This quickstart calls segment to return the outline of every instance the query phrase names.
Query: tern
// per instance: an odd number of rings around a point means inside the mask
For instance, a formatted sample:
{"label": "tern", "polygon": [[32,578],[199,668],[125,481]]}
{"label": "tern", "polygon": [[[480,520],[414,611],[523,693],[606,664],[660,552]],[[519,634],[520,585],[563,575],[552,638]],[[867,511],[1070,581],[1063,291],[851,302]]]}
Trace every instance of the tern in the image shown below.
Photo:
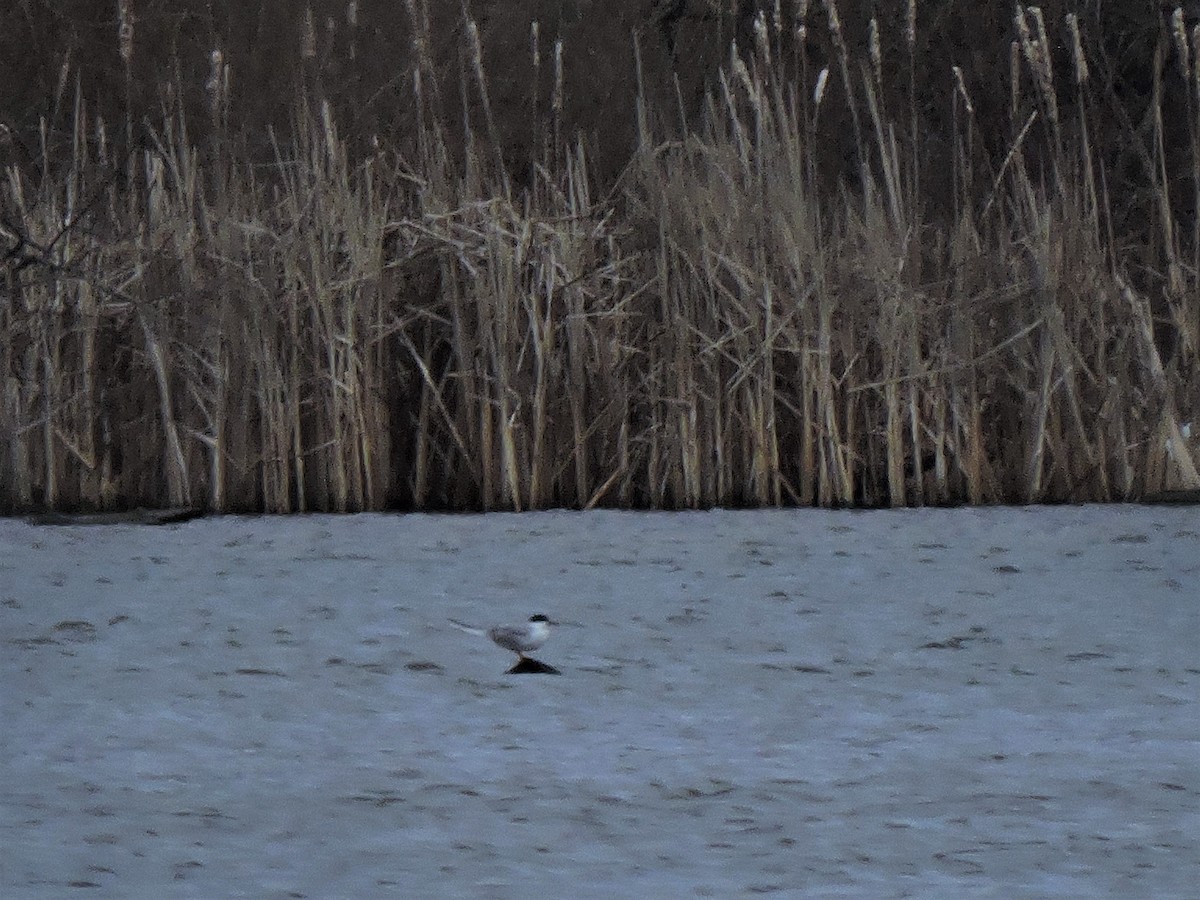
{"label": "tern", "polygon": [[451,623],[461,629],[470,633],[485,635],[499,646],[517,654],[520,659],[527,659],[526,654],[534,651],[541,647],[549,637],[551,625],[556,624],[543,614],[535,614],[530,617],[528,622],[518,625],[498,625],[485,630],[474,628],[451,618]]}

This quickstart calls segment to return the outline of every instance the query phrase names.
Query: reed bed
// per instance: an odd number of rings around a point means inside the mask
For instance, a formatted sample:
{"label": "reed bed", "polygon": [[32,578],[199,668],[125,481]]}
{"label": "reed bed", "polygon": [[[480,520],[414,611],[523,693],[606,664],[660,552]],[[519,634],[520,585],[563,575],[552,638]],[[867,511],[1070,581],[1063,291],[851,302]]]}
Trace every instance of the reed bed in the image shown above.
{"label": "reed bed", "polygon": [[[531,113],[540,151],[519,170],[503,159],[477,32],[468,21],[462,51],[464,129],[449,119],[434,63],[419,52],[412,79],[416,126],[411,147],[360,147],[340,136],[337,115],[314,76],[297,88],[289,132],[270,134],[270,158],[259,158],[230,126],[227,65],[213,52],[206,121],[188,121],[183,101],[165,104],[157,121],[107,123],[94,117],[82,88],[75,86],[68,153],[44,138],[37,166],[8,165],[1,180],[0,509],[110,509],[140,505],[269,512],[384,509],[693,508],[720,505],[872,505],[1135,500],[1173,489],[1200,489],[1200,445],[1190,431],[1200,408],[1200,66],[1200,29],[1164,31],[1160,51],[1178,60],[1178,76],[1155,66],[1155,103],[1138,177],[1110,173],[1093,141],[1095,104],[1078,20],[1049,24],[1035,7],[1016,9],[1004,152],[990,152],[975,120],[975,102],[960,69],[948,73],[942,141],[950,172],[936,171],[912,73],[921,65],[910,4],[907,72],[884,72],[876,22],[862,60],[849,49],[833,2],[819,20],[807,5],[754,22],[752,47],[733,47],[698,117],[636,97],[637,149],[618,179],[598,178],[585,140],[563,134],[562,47],[533,46],[535,71],[550,71],[551,95]],[[1169,155],[1164,130],[1164,81],[1188,92],[1190,144]],[[830,52],[810,58],[802,30],[826,29]],[[424,6],[411,2],[415,47],[429,46]],[[1062,41],[1074,50],[1069,71],[1054,71],[1049,48]],[[845,169],[830,171],[823,146],[848,146]]]}

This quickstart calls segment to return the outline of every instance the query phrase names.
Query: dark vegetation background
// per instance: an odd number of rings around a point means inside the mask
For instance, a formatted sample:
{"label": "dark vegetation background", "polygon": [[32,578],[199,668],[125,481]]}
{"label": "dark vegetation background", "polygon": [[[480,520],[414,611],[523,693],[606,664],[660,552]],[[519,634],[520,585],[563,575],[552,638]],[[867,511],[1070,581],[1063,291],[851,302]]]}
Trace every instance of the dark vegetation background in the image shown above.
{"label": "dark vegetation background", "polygon": [[[211,51],[219,48],[231,70],[230,116],[250,148],[269,157],[265,128],[289,126],[300,89],[331,101],[344,137],[363,149],[376,138],[393,148],[410,148],[416,123],[413,99],[414,26],[405,4],[396,0],[193,3],[181,0],[130,3],[136,23],[129,98],[119,49],[118,0],[17,1],[0,40],[9,75],[0,91],[0,118],[10,131],[9,161],[37,165],[40,121],[49,116],[47,137],[65,163],[71,132],[61,107],[78,81],[94,114],[119,124],[131,100],[133,122],[160,118],[163,107],[179,101],[198,128],[205,120]],[[690,115],[698,115],[734,40],[753,52],[753,21],[760,12],[772,18],[777,5],[761,0],[478,0],[428,4],[432,59],[448,123],[461,117],[467,15],[477,21],[492,102],[508,162],[519,172],[534,155],[532,124],[548,110],[554,73],[548,59],[555,38],[562,38],[565,91],[562,126],[567,134],[582,133],[594,150],[597,177],[610,182],[628,161],[636,144],[634,40],[640,45],[648,106],[673,118],[678,95]],[[1148,138],[1155,67],[1173,84],[1163,97],[1174,153],[1187,153],[1187,84],[1181,84],[1167,32],[1176,4],[1155,2],[1049,2],[1040,6],[1048,23],[1075,11],[1083,26],[1101,134],[1115,174],[1138,178],[1137,146]],[[916,5],[917,99],[927,141],[920,152],[948,159],[950,66],[958,65],[972,90],[981,137],[1000,155],[1008,150],[1009,43],[1015,38],[1012,3],[923,0]],[[893,107],[907,100],[906,3],[846,0],[837,6],[851,55],[865,58],[869,20],[877,18]],[[835,58],[823,6],[818,0],[810,4],[805,39],[813,74]],[[845,107],[832,102],[839,124],[825,133],[845,135],[821,154],[832,171],[854,146]],[[532,23],[538,22],[545,61],[535,82],[530,49]],[[1052,55],[1060,74],[1070,72],[1070,47],[1057,33]],[[795,34],[797,1],[778,3],[788,33]],[[315,56],[301,56],[308,14],[315,27]],[[1075,94],[1065,78],[1058,88],[1066,119]],[[1200,20],[1200,3],[1181,4],[1188,28]],[[798,49],[791,40],[785,48],[790,60]]]}
{"label": "dark vegetation background", "polygon": [[497,2],[15,2],[0,33],[7,76],[0,85],[0,283],[5,391],[0,428],[0,509],[186,504],[218,509],[511,508],[552,505],[882,504],[1136,498],[1195,484],[1198,325],[1196,197],[1200,196],[1200,91],[1196,4],[1053,2],[1040,7],[1047,40],[1023,48],[1011,3],[765,3],[752,0],[508,0]]}

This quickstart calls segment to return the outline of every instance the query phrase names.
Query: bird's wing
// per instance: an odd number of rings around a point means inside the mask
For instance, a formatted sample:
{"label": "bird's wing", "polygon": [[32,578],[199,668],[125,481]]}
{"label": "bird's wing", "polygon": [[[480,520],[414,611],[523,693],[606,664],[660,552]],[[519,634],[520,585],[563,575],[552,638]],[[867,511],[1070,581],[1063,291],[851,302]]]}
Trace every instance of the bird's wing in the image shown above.
{"label": "bird's wing", "polygon": [[487,631],[470,626],[455,619],[449,617],[448,621],[458,629],[468,633],[480,636],[487,636]]}

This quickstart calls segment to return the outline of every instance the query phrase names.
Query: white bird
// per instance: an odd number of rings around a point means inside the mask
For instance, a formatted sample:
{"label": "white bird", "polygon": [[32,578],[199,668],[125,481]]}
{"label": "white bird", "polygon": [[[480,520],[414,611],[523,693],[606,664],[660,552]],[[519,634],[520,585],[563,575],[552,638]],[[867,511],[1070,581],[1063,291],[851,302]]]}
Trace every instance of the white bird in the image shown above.
{"label": "white bird", "polygon": [[500,647],[514,652],[522,659],[527,658],[526,654],[538,649],[546,642],[550,634],[550,626],[556,624],[543,614],[535,614],[525,623],[518,625],[498,625],[484,630],[471,627],[454,619],[450,619],[451,623],[461,629],[470,633],[485,635]]}

